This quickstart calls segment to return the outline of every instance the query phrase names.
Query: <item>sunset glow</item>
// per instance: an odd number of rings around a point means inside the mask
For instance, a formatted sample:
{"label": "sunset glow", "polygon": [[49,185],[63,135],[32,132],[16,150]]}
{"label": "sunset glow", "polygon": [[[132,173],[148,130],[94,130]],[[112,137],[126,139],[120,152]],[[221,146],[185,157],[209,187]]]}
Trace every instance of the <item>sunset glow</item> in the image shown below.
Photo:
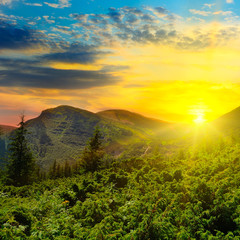
{"label": "sunset glow", "polygon": [[[0,1],[1,10],[0,15],[1,20],[0,27],[0,95],[1,99],[0,112],[0,123],[14,125],[18,122],[18,114],[24,110],[29,118],[36,117],[44,109],[61,105],[69,105],[95,112],[107,109],[124,109],[136,112],[148,116],[172,122],[201,123],[205,121],[211,121],[240,105],[240,64],[239,60],[240,50],[240,35],[239,2],[220,0],[203,3],[199,1],[184,3],[180,1],[134,1],[130,3],[126,1],[111,2],[98,0],[81,2],[74,0],[29,3],[25,1]],[[195,109],[202,114],[194,113]]]}
{"label": "sunset glow", "polygon": [[203,115],[198,115],[196,119],[194,119],[195,124],[200,125],[201,125],[207,120],[205,120]]}

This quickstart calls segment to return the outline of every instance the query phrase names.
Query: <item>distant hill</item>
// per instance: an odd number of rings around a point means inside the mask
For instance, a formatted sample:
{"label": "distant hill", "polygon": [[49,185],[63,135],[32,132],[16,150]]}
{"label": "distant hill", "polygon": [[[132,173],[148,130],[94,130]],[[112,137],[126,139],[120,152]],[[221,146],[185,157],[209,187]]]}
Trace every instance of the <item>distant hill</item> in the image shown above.
{"label": "distant hill", "polygon": [[17,128],[13,126],[4,125],[0,125],[0,133],[2,131],[4,134],[9,133],[15,129]]}
{"label": "distant hill", "polygon": [[143,128],[147,128],[151,129],[169,126],[170,124],[166,122],[159,120],[146,117],[143,116],[139,114],[124,110],[112,109],[114,110],[109,110],[98,112],[97,115],[98,115],[111,120],[120,122],[126,124],[136,127]]}
{"label": "distant hill", "polygon": [[217,119],[211,122],[210,125],[214,128],[221,132],[226,134],[237,133],[239,134],[240,132],[240,107],[237,108],[223,115]]}

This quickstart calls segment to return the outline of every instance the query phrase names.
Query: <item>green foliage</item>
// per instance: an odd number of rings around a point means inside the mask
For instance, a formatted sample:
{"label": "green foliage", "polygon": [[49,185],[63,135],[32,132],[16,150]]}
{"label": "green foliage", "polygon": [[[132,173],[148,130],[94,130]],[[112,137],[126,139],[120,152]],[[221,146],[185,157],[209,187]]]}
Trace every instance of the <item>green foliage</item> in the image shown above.
{"label": "green foliage", "polygon": [[87,171],[81,174],[67,177],[49,179],[32,185],[19,187],[3,185],[0,186],[0,239],[81,239],[85,240],[92,239],[134,239],[138,240],[159,239],[240,239],[240,233],[240,151],[240,145],[225,142],[206,147],[195,147],[186,152],[183,156],[178,153],[170,157],[159,154],[146,157],[137,157],[113,162],[106,168],[100,168],[95,171]]}
{"label": "green foliage", "polygon": [[21,116],[21,122],[19,123],[20,127],[14,131],[12,138],[11,136],[11,141],[9,149],[9,162],[7,166],[7,180],[9,184],[12,184],[16,186],[21,186],[23,185],[32,183],[32,182],[34,178],[35,170],[36,168],[34,159],[32,154],[28,146],[27,140],[26,139],[27,131],[25,125],[24,116]]}
{"label": "green foliage", "polygon": [[95,130],[93,137],[90,139],[87,145],[84,150],[82,158],[82,164],[83,168],[87,171],[91,171],[93,172],[100,168],[101,162],[102,157],[103,159],[104,153],[102,146],[102,143],[100,131],[97,126],[97,128]]}

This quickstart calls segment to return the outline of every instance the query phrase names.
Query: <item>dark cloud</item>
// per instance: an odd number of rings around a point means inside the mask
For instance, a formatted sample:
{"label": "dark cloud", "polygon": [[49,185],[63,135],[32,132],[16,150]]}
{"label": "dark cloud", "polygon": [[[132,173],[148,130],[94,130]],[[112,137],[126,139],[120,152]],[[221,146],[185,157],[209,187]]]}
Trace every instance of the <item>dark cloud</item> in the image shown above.
{"label": "dark cloud", "polygon": [[141,16],[141,20],[148,23],[151,23],[155,20],[153,16],[149,14],[145,14]]}
{"label": "dark cloud", "polygon": [[167,14],[168,14],[168,10],[162,7],[156,7],[155,10],[159,15],[163,15],[163,16]]}
{"label": "dark cloud", "polygon": [[118,23],[121,22],[123,16],[122,15],[117,9],[113,8],[109,8],[109,12],[108,15],[113,21]]}
{"label": "dark cloud", "polygon": [[110,52],[105,51],[105,52],[98,50],[96,46],[90,45],[86,45],[79,42],[75,42],[68,46],[62,47],[59,52],[52,53],[46,54],[40,57],[39,59],[43,61],[54,61],[59,62],[74,63],[78,63],[85,64],[92,63],[108,54],[110,54]]}
{"label": "dark cloud", "polygon": [[7,87],[17,87],[55,89],[82,89],[103,86],[110,85],[115,83],[121,79],[119,77],[113,76],[105,71],[93,71],[71,70],[64,70],[48,68],[40,67],[29,67],[25,66],[25,68],[21,68],[17,69],[15,66],[14,72],[12,69],[0,70],[0,86]]}
{"label": "dark cloud", "polygon": [[137,16],[139,16],[143,15],[143,12],[141,10],[134,7],[128,7],[126,6],[122,8],[123,11],[129,13],[131,13]]}
{"label": "dark cloud", "polygon": [[47,54],[41,57],[41,59],[49,61],[53,61],[71,63],[82,63],[84,64],[93,62],[101,56],[95,52],[87,52],[81,51],[83,52],[77,51],[79,52],[65,51],[67,52],[62,52]]}
{"label": "dark cloud", "polygon": [[0,22],[0,49],[21,49],[30,48],[37,45],[42,44],[43,46],[44,42],[40,39],[43,37],[40,33],[26,27],[25,28],[21,28],[11,24],[1,21]]}
{"label": "dark cloud", "polygon": [[71,70],[57,69],[46,67],[42,67],[38,59],[34,60],[28,59],[20,59],[0,58],[0,70],[0,80],[0,86],[5,87],[18,87],[35,88],[58,89],[81,89],[111,85],[121,80],[121,78],[112,74],[116,72],[127,69],[127,66],[105,66],[100,70]]}
{"label": "dark cloud", "polygon": [[125,23],[130,24],[134,24],[138,22],[140,20],[133,14],[128,14],[126,17]]}
{"label": "dark cloud", "polygon": [[83,14],[73,13],[74,14],[70,14],[69,16],[79,21],[81,21],[85,22],[88,17],[88,15],[87,14]]}
{"label": "dark cloud", "polygon": [[108,23],[108,22],[105,15],[101,14],[96,14],[89,16],[89,20],[88,18],[89,22],[90,22],[94,24],[100,24],[107,25]]}

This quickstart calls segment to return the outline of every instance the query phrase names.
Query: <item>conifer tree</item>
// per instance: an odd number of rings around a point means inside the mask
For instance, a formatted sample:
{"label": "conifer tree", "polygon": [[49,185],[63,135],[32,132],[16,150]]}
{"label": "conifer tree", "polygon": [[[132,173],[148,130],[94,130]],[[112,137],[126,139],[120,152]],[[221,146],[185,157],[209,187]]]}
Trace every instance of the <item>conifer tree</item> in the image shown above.
{"label": "conifer tree", "polygon": [[17,186],[21,186],[26,184],[30,184],[34,180],[35,170],[36,165],[32,154],[28,146],[27,140],[26,137],[27,132],[26,125],[24,118],[24,115],[21,115],[21,120],[19,124],[19,128],[15,130],[12,137],[11,136],[11,141],[9,149],[9,161],[7,167],[7,178],[9,183],[14,185]]}
{"label": "conifer tree", "polygon": [[62,173],[61,175],[61,167],[59,163],[58,162],[56,169],[56,176],[57,178],[61,177]]}
{"label": "conifer tree", "polygon": [[83,152],[82,163],[83,166],[86,171],[91,171],[93,172],[100,168],[101,162],[102,157],[103,159],[104,152],[103,150],[101,136],[99,128],[97,127],[95,130],[93,137],[91,138],[90,139],[88,143]]}
{"label": "conifer tree", "polygon": [[71,175],[71,168],[68,162],[69,161],[66,161],[64,167],[64,176],[66,177],[70,177]]}
{"label": "conifer tree", "polygon": [[49,174],[51,179],[55,179],[56,178],[57,164],[55,159],[52,166],[50,169],[50,170]]}

